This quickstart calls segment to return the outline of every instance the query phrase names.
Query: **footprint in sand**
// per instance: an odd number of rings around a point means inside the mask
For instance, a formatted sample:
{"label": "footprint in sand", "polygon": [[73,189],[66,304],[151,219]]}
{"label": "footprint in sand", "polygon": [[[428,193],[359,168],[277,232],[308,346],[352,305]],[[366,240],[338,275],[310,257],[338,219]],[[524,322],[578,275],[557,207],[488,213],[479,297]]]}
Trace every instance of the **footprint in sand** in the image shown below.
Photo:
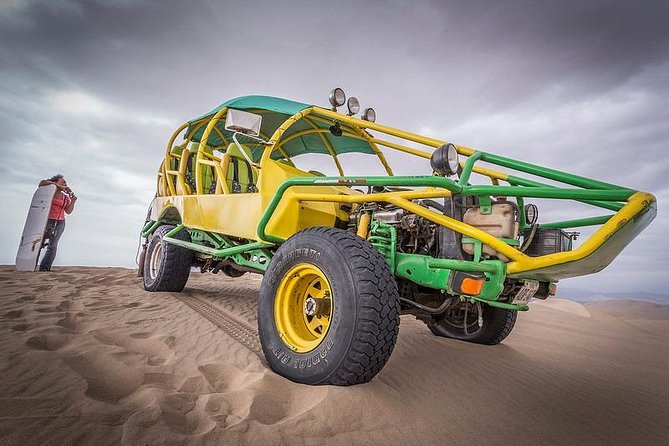
{"label": "footprint in sand", "polygon": [[86,330],[87,324],[82,320],[86,313],[80,312],[75,314],[73,313],[66,313],[64,317],[56,322],[57,325],[64,327],[76,332],[80,332]]}
{"label": "footprint in sand", "polygon": [[232,413],[232,408],[230,403],[225,395],[217,394],[208,395],[207,402],[204,409],[212,420],[216,423],[219,428],[223,428],[232,426],[243,420],[243,418],[236,414]]}
{"label": "footprint in sand", "polygon": [[20,324],[11,327],[11,330],[16,331],[23,332],[29,330],[31,327],[31,325],[27,324]]}
{"label": "footprint in sand", "polygon": [[77,300],[63,300],[56,307],[59,311],[70,312],[83,310],[84,308],[83,304]]}
{"label": "footprint in sand", "polygon": [[25,302],[34,301],[36,298],[36,296],[32,295],[25,295],[21,297],[17,299],[16,298],[16,302],[20,302],[18,303]]}
{"label": "footprint in sand", "polygon": [[148,365],[152,366],[165,365],[174,355],[174,351],[177,339],[172,336],[165,337],[161,336],[145,339],[129,336],[125,333],[108,330],[97,330],[92,334],[95,338],[104,344],[121,347],[126,351],[142,354],[146,356]]}
{"label": "footprint in sand", "polygon": [[70,335],[59,333],[55,333],[51,334],[37,334],[27,339],[26,344],[29,347],[37,350],[52,351],[58,350],[67,344],[71,339]]}
{"label": "footprint in sand", "polygon": [[146,339],[150,338],[153,334],[152,332],[139,332],[137,333],[132,333],[128,335],[131,337],[137,339]]}
{"label": "footprint in sand", "polygon": [[249,384],[259,380],[263,377],[263,372],[251,372],[245,371],[235,366],[216,364],[206,364],[208,365],[199,366],[198,369],[215,392],[224,393],[243,389]]}
{"label": "footprint in sand", "polygon": [[158,403],[160,408],[161,414],[160,418],[168,427],[171,431],[186,435],[199,435],[208,432],[217,426],[216,422],[206,413],[205,407],[208,397],[190,393],[175,393],[165,395]]}
{"label": "footprint in sand", "polygon": [[127,364],[106,352],[100,351],[95,351],[63,356],[64,361],[84,379],[88,386],[85,394],[89,397],[100,401],[114,403],[137,390],[144,383],[144,375],[140,367]]}

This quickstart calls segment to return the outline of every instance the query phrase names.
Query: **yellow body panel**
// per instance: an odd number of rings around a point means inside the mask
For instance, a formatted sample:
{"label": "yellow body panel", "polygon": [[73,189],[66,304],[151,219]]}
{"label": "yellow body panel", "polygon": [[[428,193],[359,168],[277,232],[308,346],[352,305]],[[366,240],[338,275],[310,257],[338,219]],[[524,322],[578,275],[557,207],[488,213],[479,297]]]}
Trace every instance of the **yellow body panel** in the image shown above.
{"label": "yellow body panel", "polygon": [[[259,189],[264,193],[209,194],[157,197],[154,201],[152,219],[158,220],[171,208],[176,209],[184,225],[188,227],[256,241],[259,241],[256,231],[257,224],[279,185],[285,180],[296,176],[311,177],[315,175],[270,159],[261,170],[258,182]],[[340,203],[324,202],[300,203],[290,197],[305,191],[329,195],[344,195],[358,193],[349,188],[324,186],[323,187],[297,188],[289,193],[277,209],[267,228],[270,233],[287,238],[300,230],[315,226],[333,226],[337,218],[347,222],[348,214],[342,211]]]}
{"label": "yellow body panel", "polygon": [[[287,192],[270,221],[267,228],[267,232],[286,239],[299,230],[315,226],[334,226],[336,218],[344,221],[348,221],[348,213],[341,211],[341,203],[323,202],[308,202],[301,203],[294,199],[294,195],[304,192],[310,192],[328,194],[347,195],[356,193],[351,188],[344,187],[321,186],[323,187],[299,187],[293,188]],[[315,175],[285,164],[269,160],[263,164],[259,179],[259,187],[262,192],[264,205],[263,210],[270,202],[280,184],[287,179],[295,177],[315,177]],[[259,219],[253,220],[253,224],[257,225]]]}

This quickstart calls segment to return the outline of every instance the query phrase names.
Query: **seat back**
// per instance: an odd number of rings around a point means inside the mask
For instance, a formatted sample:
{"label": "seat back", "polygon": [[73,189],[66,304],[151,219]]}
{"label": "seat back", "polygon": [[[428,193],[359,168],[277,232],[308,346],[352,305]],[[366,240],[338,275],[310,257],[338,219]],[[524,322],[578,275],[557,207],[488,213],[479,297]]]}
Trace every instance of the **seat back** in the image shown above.
{"label": "seat back", "polygon": [[[195,169],[196,155],[200,144],[196,142],[192,142],[190,145],[188,150],[184,150],[182,154],[183,162],[185,162],[185,169],[184,173],[186,181],[187,189],[191,189],[188,194],[192,194],[196,190]],[[211,166],[201,165],[202,177],[202,186],[204,193],[214,193],[216,185],[214,168]],[[209,146],[205,146],[204,152],[210,155],[213,155],[213,149]]]}
{"label": "seat back", "polygon": [[[228,159],[222,161],[223,167],[227,163],[226,182],[231,193],[248,193],[257,192],[257,182],[258,174],[257,169],[248,162],[236,144],[232,143],[228,145],[225,155]],[[246,146],[242,145],[242,148],[251,159],[251,150]]]}

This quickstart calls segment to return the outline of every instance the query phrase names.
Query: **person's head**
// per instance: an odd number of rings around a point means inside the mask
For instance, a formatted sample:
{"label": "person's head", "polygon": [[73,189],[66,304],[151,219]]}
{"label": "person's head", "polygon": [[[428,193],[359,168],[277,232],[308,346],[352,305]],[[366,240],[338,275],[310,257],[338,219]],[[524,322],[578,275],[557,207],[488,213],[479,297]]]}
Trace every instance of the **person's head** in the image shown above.
{"label": "person's head", "polygon": [[67,183],[62,174],[57,174],[50,178],[49,181],[56,183],[61,186],[67,186]]}

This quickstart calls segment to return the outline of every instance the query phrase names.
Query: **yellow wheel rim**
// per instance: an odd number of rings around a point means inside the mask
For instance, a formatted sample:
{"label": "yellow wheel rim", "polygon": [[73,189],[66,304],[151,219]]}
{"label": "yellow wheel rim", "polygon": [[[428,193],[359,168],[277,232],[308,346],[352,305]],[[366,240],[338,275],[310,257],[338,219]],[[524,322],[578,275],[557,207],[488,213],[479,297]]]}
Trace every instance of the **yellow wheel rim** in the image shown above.
{"label": "yellow wheel rim", "polygon": [[334,308],[334,304],[331,287],[324,273],[313,264],[302,263],[295,266],[286,272],[277,289],[274,307],[274,314],[275,322],[279,335],[287,347],[298,353],[307,353],[318,347],[325,337],[329,328]]}

